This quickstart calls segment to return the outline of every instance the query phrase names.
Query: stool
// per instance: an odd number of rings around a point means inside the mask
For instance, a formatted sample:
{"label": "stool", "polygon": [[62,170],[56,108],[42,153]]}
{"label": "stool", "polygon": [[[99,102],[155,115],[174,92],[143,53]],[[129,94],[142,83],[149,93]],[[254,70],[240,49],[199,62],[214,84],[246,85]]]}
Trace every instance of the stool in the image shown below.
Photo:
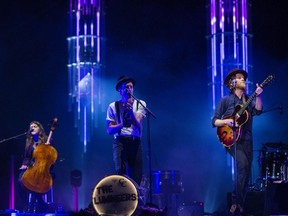
{"label": "stool", "polygon": [[48,204],[54,204],[54,200],[53,187],[51,187],[49,191],[43,195],[44,197],[44,201]]}
{"label": "stool", "polygon": [[53,188],[51,186],[50,190],[41,196],[41,200],[39,204],[40,195],[37,194],[33,196],[34,193],[33,192],[29,192],[28,197],[28,212],[32,212],[34,213],[39,212],[43,212],[47,211],[49,206],[54,204]]}

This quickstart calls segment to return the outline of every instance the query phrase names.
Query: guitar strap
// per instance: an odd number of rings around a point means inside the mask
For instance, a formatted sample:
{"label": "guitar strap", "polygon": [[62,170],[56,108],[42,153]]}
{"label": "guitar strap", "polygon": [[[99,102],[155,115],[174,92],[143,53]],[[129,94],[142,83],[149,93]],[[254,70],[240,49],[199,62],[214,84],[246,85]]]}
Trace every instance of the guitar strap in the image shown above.
{"label": "guitar strap", "polygon": [[116,112],[118,123],[122,122],[120,120],[120,113],[119,102],[117,101],[115,101],[115,106]]}
{"label": "guitar strap", "polygon": [[[115,108],[118,121],[119,124],[121,121],[120,117],[120,113],[119,102],[117,101],[115,101]],[[120,135],[121,129],[119,132],[118,130],[118,135]]]}
{"label": "guitar strap", "polygon": [[245,103],[246,105],[246,100],[247,102],[246,98],[246,94],[243,94],[242,99],[243,106]]}

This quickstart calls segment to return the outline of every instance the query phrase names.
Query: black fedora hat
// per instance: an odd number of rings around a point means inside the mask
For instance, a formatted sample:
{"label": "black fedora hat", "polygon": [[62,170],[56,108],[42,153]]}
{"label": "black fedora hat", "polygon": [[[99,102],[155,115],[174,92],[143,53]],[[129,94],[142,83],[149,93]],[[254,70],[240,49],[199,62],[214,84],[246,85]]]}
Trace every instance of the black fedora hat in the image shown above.
{"label": "black fedora hat", "polygon": [[232,77],[239,73],[243,75],[245,80],[247,79],[248,75],[249,74],[245,71],[241,69],[235,68],[231,70],[227,75],[224,80],[224,84],[227,86],[229,86],[229,82]]}
{"label": "black fedora hat", "polygon": [[117,92],[120,86],[121,84],[122,86],[122,83],[132,82],[134,87],[135,85],[135,81],[134,79],[129,77],[125,75],[123,75],[119,77],[116,85],[116,88]]}

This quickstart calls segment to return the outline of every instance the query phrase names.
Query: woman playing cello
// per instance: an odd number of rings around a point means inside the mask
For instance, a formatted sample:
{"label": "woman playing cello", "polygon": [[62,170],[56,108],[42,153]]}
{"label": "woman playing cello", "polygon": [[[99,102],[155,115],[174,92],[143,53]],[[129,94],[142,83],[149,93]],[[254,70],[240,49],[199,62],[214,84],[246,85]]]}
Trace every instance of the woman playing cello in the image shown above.
{"label": "woman playing cello", "polygon": [[[43,193],[39,193],[28,189],[23,184],[22,179],[23,175],[27,169],[33,165],[35,161],[34,160],[33,153],[38,144],[43,144],[47,142],[48,136],[47,136],[43,127],[41,123],[37,121],[32,121],[29,126],[29,128],[27,133],[26,142],[23,161],[21,167],[20,166],[19,184],[20,194],[21,198],[25,204],[24,211],[29,212],[46,212],[47,210],[47,204],[44,202],[43,197]],[[30,192],[30,198],[29,196],[28,198],[29,194]]]}

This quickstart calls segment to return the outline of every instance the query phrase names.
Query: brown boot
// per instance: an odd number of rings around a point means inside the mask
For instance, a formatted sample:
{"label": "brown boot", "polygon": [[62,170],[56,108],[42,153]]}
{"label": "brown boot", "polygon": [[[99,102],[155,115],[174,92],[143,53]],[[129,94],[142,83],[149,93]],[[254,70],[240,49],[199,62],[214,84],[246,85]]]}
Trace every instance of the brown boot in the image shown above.
{"label": "brown boot", "polygon": [[234,215],[234,213],[235,213],[237,208],[237,204],[232,204],[229,211],[229,215]]}

